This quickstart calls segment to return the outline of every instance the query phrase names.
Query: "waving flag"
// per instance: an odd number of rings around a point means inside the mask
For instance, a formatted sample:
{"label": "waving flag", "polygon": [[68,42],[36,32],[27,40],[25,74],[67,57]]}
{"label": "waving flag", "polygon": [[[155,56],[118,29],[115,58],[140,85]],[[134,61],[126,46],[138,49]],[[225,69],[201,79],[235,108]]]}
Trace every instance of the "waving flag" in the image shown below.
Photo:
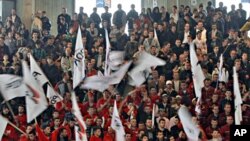
{"label": "waving flag", "polygon": [[18,97],[22,97],[26,96],[26,91],[28,91],[28,89],[24,83],[22,78],[18,76],[15,75],[3,74],[1,75],[0,76],[0,91],[2,94],[3,98],[7,101],[8,101],[14,98]]}
{"label": "waving flag", "polygon": [[47,97],[49,100],[49,102],[50,104],[55,106],[56,103],[62,101],[63,99],[63,97],[54,91],[54,89],[49,85],[48,84],[47,91]]}
{"label": "waving flag", "polygon": [[23,73],[24,81],[29,90],[27,93],[25,98],[26,102],[27,120],[28,124],[29,123],[43,112],[48,106],[47,100],[44,93],[43,94],[43,90],[36,81],[34,77],[32,75],[30,71],[26,62],[24,61],[22,61]]}
{"label": "waving flag", "polygon": [[235,100],[234,98],[235,108],[235,123],[236,125],[240,125],[242,120],[242,113],[241,104],[243,103],[242,101],[241,92],[240,94],[239,84],[237,72],[235,67],[233,67],[233,73],[234,71],[233,78],[234,82],[233,84],[234,90]]}
{"label": "waving flag", "polygon": [[198,138],[200,131],[197,127],[192,121],[192,116],[191,118],[190,112],[189,112],[187,107],[181,106],[178,112],[179,117],[182,124],[185,132],[189,140],[194,141],[198,141]]}
{"label": "waving flag", "polygon": [[112,118],[111,121],[111,126],[116,132],[116,141],[125,141],[125,132],[121,121],[119,115],[116,103],[116,100],[114,103]]}
{"label": "waving flag", "polygon": [[166,64],[166,62],[156,57],[151,55],[152,54],[146,53],[145,51],[143,52],[142,52],[138,59],[135,63],[135,67],[127,74],[131,77],[131,81],[133,82],[129,82],[130,85],[134,85],[139,86],[144,82],[147,80],[145,79],[149,76],[146,74],[151,71],[151,67],[160,66],[162,66]]}
{"label": "waving flag", "polygon": [[[84,141],[82,140],[87,141],[83,139],[87,139],[85,137],[86,133],[85,130],[87,129],[86,126],[85,121],[84,123],[83,118],[82,116],[77,102],[76,99],[75,93],[73,93],[75,92],[71,93],[72,109],[73,113],[75,116],[77,120],[78,124],[80,128],[80,131],[76,130],[75,129],[75,134],[78,136],[75,136],[81,140],[78,141]],[[74,127],[77,128],[78,130],[78,127]]]}
{"label": "waving flag", "polygon": [[0,140],[1,140],[7,126],[8,122],[0,113],[0,124],[1,122],[0,131]]}
{"label": "waving flag", "polygon": [[35,79],[39,84],[41,87],[46,83],[49,82],[46,76],[36,62],[32,55],[30,55],[30,69],[32,74]]}
{"label": "waving flag", "polygon": [[112,71],[113,70],[117,70],[119,69],[119,65],[121,65],[123,63],[124,59],[124,51],[111,51],[109,55],[109,65]]}
{"label": "waving flag", "polygon": [[109,57],[111,45],[110,44],[108,33],[107,29],[105,29],[105,34],[106,40],[105,38],[106,42],[106,49],[105,64],[104,75],[106,76],[110,75],[111,70],[108,64],[109,64]]}
{"label": "waving flag", "polygon": [[82,41],[82,39],[81,30],[79,26],[78,30],[76,42],[75,52],[74,59],[74,65],[73,82],[73,88],[75,89],[83,79],[85,76],[85,62],[84,47]]}
{"label": "waving flag", "polygon": [[102,92],[108,88],[110,86],[108,85],[119,84],[120,82],[123,78],[132,62],[130,61],[131,62],[127,63],[120,67],[121,68],[117,71],[108,76],[97,75],[86,78],[83,85],[82,84],[82,88],[87,89],[92,89],[97,90],[101,92]]}
{"label": "waving flag", "polygon": [[200,114],[201,113],[200,109],[201,97],[202,93],[201,92],[203,86],[204,88],[204,83],[203,81],[205,80],[205,76],[204,75],[201,67],[199,63],[198,65],[198,59],[195,51],[194,44],[195,43],[191,43],[190,46],[190,61],[192,68],[193,80],[194,86],[196,97],[198,97],[197,103],[196,106],[195,111]]}

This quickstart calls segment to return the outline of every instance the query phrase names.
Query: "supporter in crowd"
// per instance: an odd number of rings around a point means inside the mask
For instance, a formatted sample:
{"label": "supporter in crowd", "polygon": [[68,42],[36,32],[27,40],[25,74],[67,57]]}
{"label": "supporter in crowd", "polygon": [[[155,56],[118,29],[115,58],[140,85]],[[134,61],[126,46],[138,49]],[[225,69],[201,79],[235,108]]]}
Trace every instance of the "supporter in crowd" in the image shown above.
{"label": "supporter in crowd", "polygon": [[[31,53],[49,80],[52,87],[62,96],[63,100],[50,107],[37,118],[37,125],[33,122],[27,123],[26,111],[23,98],[16,98],[10,101],[11,108],[2,102],[4,98],[0,97],[1,104],[0,108],[2,116],[14,123],[26,134],[21,133],[11,126],[7,125],[2,141],[13,140],[25,141],[30,140],[42,141],[41,134],[52,141],[75,140],[75,130],[74,125],[78,125],[72,113],[71,93],[73,86],[72,82],[76,36],[79,26],[81,31],[85,57],[86,77],[97,75],[104,71],[104,65],[106,61],[106,52],[105,29],[107,29],[111,45],[111,51],[124,51],[124,61],[135,60],[145,51],[166,61],[166,65],[158,67],[152,67],[149,76],[143,85],[137,87],[129,85],[129,77],[125,76],[120,84],[111,86],[102,93],[92,90],[75,89],[78,104],[87,128],[86,129],[87,138],[91,141],[115,141],[115,131],[111,127],[111,122],[114,105],[114,101],[116,100],[120,117],[126,133],[124,137],[126,141],[184,141],[188,139],[183,127],[182,122],[177,114],[179,108],[184,105],[189,108],[192,115],[192,121],[201,132],[199,136],[201,140],[229,140],[229,126],[234,124],[234,101],[235,95],[233,89],[233,69],[235,65],[239,80],[240,90],[243,102],[242,107],[243,120],[241,124],[249,125],[250,85],[250,41],[240,29],[246,22],[246,12],[240,3],[237,10],[235,5],[230,6],[232,10],[228,12],[221,1],[216,9],[210,1],[205,9],[201,3],[197,8],[192,9],[188,6],[182,5],[178,7],[174,5],[169,12],[165,7],[143,8],[140,14],[135,10],[135,5],[131,4],[131,10],[125,12],[119,3],[116,13],[109,13],[109,7],[104,7],[106,11],[99,16],[95,7],[90,17],[84,11],[82,6],[78,13],[74,13],[71,18],[66,8],[62,8],[62,13],[58,15],[57,21],[49,21],[50,15],[46,15],[46,11],[38,11],[31,27],[26,28],[15,9],[11,9],[11,14],[0,26],[0,74],[11,74],[22,76],[21,59],[28,60]],[[203,83],[201,101],[201,113],[194,112],[197,101],[197,94],[194,88],[193,77],[189,50],[191,42],[194,43],[198,61],[206,78]],[[57,35],[51,35],[51,22],[57,22]],[[224,56],[222,70],[220,70],[220,55]],[[128,23],[128,31],[124,30]],[[154,110],[155,117],[151,116]]]}

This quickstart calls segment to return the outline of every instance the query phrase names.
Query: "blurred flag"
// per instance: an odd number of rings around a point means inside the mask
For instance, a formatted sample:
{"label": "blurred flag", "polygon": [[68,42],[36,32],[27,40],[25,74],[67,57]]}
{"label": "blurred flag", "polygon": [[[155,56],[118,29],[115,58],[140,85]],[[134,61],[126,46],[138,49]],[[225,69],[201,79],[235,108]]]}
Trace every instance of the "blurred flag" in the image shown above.
{"label": "blurred flag", "polygon": [[0,131],[0,140],[1,140],[7,126],[8,122],[0,113],[0,124],[1,122]]}
{"label": "blurred flag", "polygon": [[82,132],[86,130],[87,129],[86,126],[85,121],[84,123],[83,118],[78,105],[75,94],[73,91],[71,94],[72,107],[73,113],[75,116],[78,122],[80,128]]}
{"label": "blurred flag", "polygon": [[49,82],[49,81],[46,76],[36,62],[33,56],[30,54],[30,70],[33,76],[40,86],[43,87],[44,84],[48,82]]}
{"label": "blurred flag", "polygon": [[79,26],[78,30],[75,49],[74,61],[74,65],[73,80],[73,88],[75,89],[83,79],[85,76],[85,62],[84,47],[82,41],[82,39],[81,30]]}
{"label": "blurred flag", "polygon": [[50,104],[55,106],[57,102],[59,102],[63,100],[63,97],[54,91],[54,89],[49,85],[48,84],[47,91],[47,97],[49,100],[49,102]]}
{"label": "blurred flag", "polygon": [[144,52],[140,53],[142,54],[138,57],[138,59],[135,63],[135,67],[128,73],[131,78],[132,83],[131,81],[130,83],[129,81],[130,85],[134,85],[139,86],[144,82],[147,80],[145,79],[149,76],[146,74],[151,71],[151,67],[160,66],[162,66],[166,64],[166,62],[165,61],[154,56],[144,51]]}
{"label": "blurred flag", "polygon": [[178,112],[179,117],[182,124],[185,132],[189,140],[194,141],[198,141],[198,138],[200,131],[197,127],[192,121],[192,118],[190,112],[189,112],[187,107],[181,106]]}
{"label": "blurred flag", "polygon": [[3,74],[1,75],[0,76],[0,91],[2,94],[3,98],[7,101],[11,100],[12,99],[17,97],[21,97],[26,96],[28,89],[23,81],[23,78],[15,75]]}
{"label": "blurred flag", "polygon": [[90,89],[97,90],[101,92],[102,92],[108,88],[110,86],[108,85],[119,84],[120,82],[123,78],[132,62],[130,61],[131,62],[127,63],[120,67],[121,68],[117,71],[108,76],[102,76],[101,74],[89,77],[85,79],[84,83],[81,87],[85,89]]}
{"label": "blurred flag", "polygon": [[242,113],[241,104],[243,103],[242,100],[241,94],[240,91],[238,77],[237,72],[235,67],[233,67],[233,79],[234,83],[233,81],[234,93],[235,97],[234,101],[235,105],[235,123],[236,125],[240,125],[242,120]]}
{"label": "blurred flag", "polygon": [[116,103],[116,100],[114,103],[112,118],[111,121],[111,126],[116,132],[116,141],[125,141],[125,132],[121,121],[119,115]]}
{"label": "blurred flag", "polygon": [[27,122],[29,123],[38,116],[46,109],[47,109],[48,105],[47,100],[44,93],[43,94],[43,90],[36,81],[34,77],[31,73],[26,62],[24,61],[22,61],[23,74],[23,78],[25,83],[29,90],[30,91],[26,91],[26,98],[25,96],[26,104],[27,118]]}
{"label": "blurred flag", "polygon": [[110,60],[109,59],[111,45],[110,44],[108,33],[107,29],[105,29],[105,36],[106,40],[105,38],[106,42],[106,51],[105,62],[104,75],[106,76],[110,75],[111,69],[110,71],[110,66],[108,65]]}
{"label": "blurred flag", "polygon": [[202,95],[201,91],[203,86],[204,88],[204,83],[203,81],[205,80],[205,76],[204,75],[201,67],[199,63],[198,65],[198,58],[195,51],[194,43],[191,43],[190,46],[190,62],[192,67],[191,68],[193,76],[193,81],[195,93],[198,98],[196,105],[195,111],[199,114],[201,113],[201,102],[202,102],[201,100]]}
{"label": "blurred flag", "polygon": [[36,124],[36,128],[37,136],[39,140],[40,141],[49,141],[48,137],[47,137],[41,129],[38,124]]}

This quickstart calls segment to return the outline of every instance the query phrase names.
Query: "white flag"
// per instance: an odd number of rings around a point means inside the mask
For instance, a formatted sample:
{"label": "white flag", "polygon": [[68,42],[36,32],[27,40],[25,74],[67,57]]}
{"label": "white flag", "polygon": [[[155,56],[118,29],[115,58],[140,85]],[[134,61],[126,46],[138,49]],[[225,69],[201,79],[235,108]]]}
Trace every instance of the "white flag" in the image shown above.
{"label": "white flag", "polygon": [[25,98],[26,102],[27,120],[28,124],[29,123],[43,112],[48,107],[48,103],[44,93],[43,94],[43,90],[36,81],[34,77],[32,75],[30,71],[26,62],[22,60],[23,74],[24,81],[29,90],[27,93]]}
{"label": "white flag", "polygon": [[125,55],[124,51],[111,51],[109,55],[109,65],[111,69],[111,70],[115,70],[119,69],[119,65],[121,65],[123,63],[124,59],[124,55]]}
{"label": "white flag", "polygon": [[107,29],[105,29],[105,36],[106,40],[105,38],[106,42],[106,49],[105,64],[104,75],[106,76],[110,75],[110,70],[111,72],[109,65],[108,66],[109,62],[109,57],[111,45],[110,44],[108,33]]}
{"label": "white flag", "polygon": [[71,95],[72,107],[72,111],[76,118],[78,122],[78,124],[81,130],[81,132],[83,132],[87,129],[86,126],[85,121],[84,123],[83,118],[79,108],[78,104],[76,100],[76,97],[74,92],[72,92]]}
{"label": "white flag", "polygon": [[83,79],[85,76],[85,62],[84,47],[82,41],[82,39],[81,30],[79,26],[78,30],[75,49],[74,61],[74,65],[73,80],[73,88],[75,89]]}
{"label": "white flag", "polygon": [[223,55],[221,54],[220,58],[220,62],[218,70],[219,70],[219,81],[223,81],[227,83],[228,82],[228,78],[229,76],[228,71],[224,68],[223,67]]}
{"label": "white flag", "polygon": [[63,99],[63,97],[54,91],[54,90],[49,84],[47,87],[47,97],[49,100],[49,102],[50,104],[55,106],[56,103],[62,101]]}
{"label": "white flag", "polygon": [[158,66],[162,66],[166,64],[166,62],[144,51],[144,52],[140,53],[142,54],[138,57],[138,59],[135,63],[135,67],[128,73],[131,78],[134,82],[130,82],[130,84],[136,84],[136,86],[140,86],[146,79],[149,76],[145,74],[147,74],[151,71],[151,67]]}
{"label": "white flag", "polygon": [[87,138],[87,137],[86,133],[81,133],[83,132],[79,131],[79,127],[78,126],[74,126],[75,130],[75,141],[88,141]]}
{"label": "white flag", "polygon": [[11,100],[12,99],[18,97],[22,97],[27,95],[26,91],[28,91],[27,87],[26,86],[23,81],[23,78],[19,77],[20,76],[6,74],[2,74],[1,76],[0,74],[0,91],[2,94],[3,98],[7,101]]}
{"label": "white flag", "polygon": [[44,84],[48,82],[49,82],[46,76],[36,62],[32,55],[30,55],[30,70],[33,76],[40,86],[43,87]]}
{"label": "white flag", "polygon": [[121,121],[119,115],[116,103],[116,100],[114,103],[112,118],[111,121],[111,126],[116,132],[116,141],[125,141],[125,132]]}
{"label": "white flag", "polygon": [[153,104],[152,117],[152,128],[154,128],[155,115],[155,104]]}
{"label": "white flag", "polygon": [[238,77],[237,72],[235,67],[233,67],[233,73],[234,71],[233,77],[234,83],[233,88],[234,86],[234,90],[235,100],[234,98],[235,106],[235,123],[236,125],[240,125],[240,124],[242,120],[242,113],[241,104],[243,103],[242,100],[241,94],[240,91]]}
{"label": "white flag", "polygon": [[181,106],[178,112],[179,117],[181,121],[185,132],[189,140],[196,141],[198,141],[198,138],[200,131],[197,127],[192,121],[192,116],[191,118],[190,112],[189,112],[187,107]]}
{"label": "white flag", "polygon": [[1,122],[0,131],[0,140],[1,140],[6,128],[8,123],[7,119],[5,119],[0,113],[0,124]]}
{"label": "white flag", "polygon": [[119,84],[120,82],[123,78],[132,62],[130,61],[131,62],[127,63],[120,67],[121,68],[117,71],[108,76],[105,76],[97,75],[89,77],[84,80],[84,85],[83,83],[82,88],[87,89],[92,89],[97,90],[101,92],[102,92],[107,89],[110,85]]}
{"label": "white flag", "polygon": [[200,105],[202,101],[201,102],[202,93],[201,91],[204,86],[204,82],[203,82],[205,79],[205,77],[201,67],[199,63],[198,65],[198,58],[195,51],[194,44],[195,43],[191,43],[190,46],[190,61],[192,68],[191,68],[193,76],[193,81],[195,93],[198,98],[195,110],[199,115],[201,112],[201,105]]}

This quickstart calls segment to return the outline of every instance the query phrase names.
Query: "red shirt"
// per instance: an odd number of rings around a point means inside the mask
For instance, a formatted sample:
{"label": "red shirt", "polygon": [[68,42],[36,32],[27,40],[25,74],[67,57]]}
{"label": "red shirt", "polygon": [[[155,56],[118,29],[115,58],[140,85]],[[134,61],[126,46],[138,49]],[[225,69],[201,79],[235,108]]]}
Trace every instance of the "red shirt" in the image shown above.
{"label": "red shirt", "polygon": [[90,141],[102,141],[102,139],[98,137],[94,136],[91,136]]}
{"label": "red shirt", "polygon": [[104,141],[115,141],[115,135],[114,134],[106,133],[105,134],[103,140]]}

